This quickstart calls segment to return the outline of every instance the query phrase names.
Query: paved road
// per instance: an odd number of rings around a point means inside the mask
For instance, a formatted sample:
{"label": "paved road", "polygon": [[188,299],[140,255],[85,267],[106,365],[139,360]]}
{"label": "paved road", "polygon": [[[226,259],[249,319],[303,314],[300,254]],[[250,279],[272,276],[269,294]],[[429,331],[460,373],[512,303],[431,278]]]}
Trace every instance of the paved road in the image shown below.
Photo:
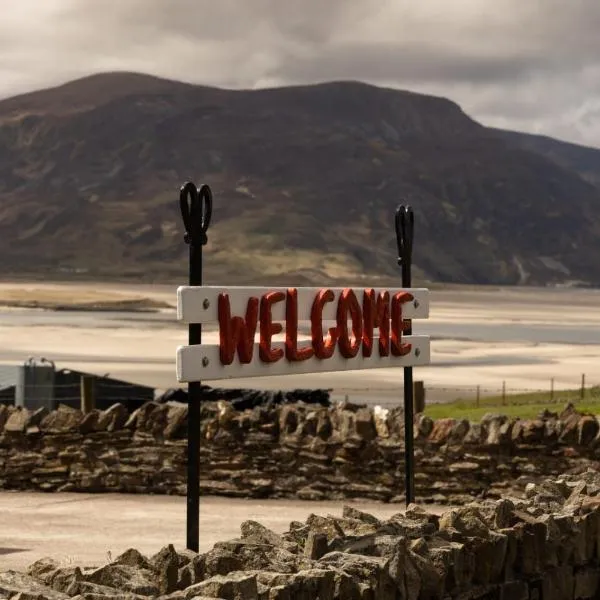
{"label": "paved road", "polygon": [[[57,493],[51,494],[2,491],[0,495],[0,570],[23,569],[39,558],[49,556],[63,562],[94,565],[99,564],[131,547],[137,548],[144,553],[152,554],[170,542],[178,549],[185,548],[185,524],[186,502],[185,497],[114,494],[87,494]],[[341,514],[343,502],[316,502],[289,500],[252,500],[203,497],[201,501],[201,551],[209,550],[215,542],[238,537],[241,523],[246,520],[256,520],[279,532],[286,531],[291,520],[305,520],[309,514]],[[403,511],[404,504],[393,505],[370,502],[360,502],[353,505],[381,517],[387,517]],[[440,507],[431,507],[432,511],[440,512]]]}

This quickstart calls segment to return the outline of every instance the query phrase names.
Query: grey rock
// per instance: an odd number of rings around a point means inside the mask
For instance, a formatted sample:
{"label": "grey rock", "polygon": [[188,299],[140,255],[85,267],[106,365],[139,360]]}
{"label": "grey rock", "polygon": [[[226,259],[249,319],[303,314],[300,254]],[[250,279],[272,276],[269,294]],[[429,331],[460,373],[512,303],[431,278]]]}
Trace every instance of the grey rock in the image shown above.
{"label": "grey rock", "polygon": [[32,413],[28,410],[24,408],[16,408],[9,416],[4,426],[4,431],[12,433],[22,433],[26,431],[31,419]]}
{"label": "grey rock", "polygon": [[185,592],[185,596],[186,600],[190,600],[198,596],[205,596],[211,598],[221,598],[227,600],[257,600],[258,596],[258,588],[256,575],[242,572],[233,572],[226,575],[216,575],[202,582],[189,587]]}
{"label": "grey rock", "polygon": [[168,594],[177,590],[180,579],[179,576],[179,566],[180,558],[173,546],[170,544],[159,551],[156,555],[151,558],[151,563],[153,568],[157,575],[157,580],[160,594]]}
{"label": "grey rock", "polygon": [[374,516],[369,514],[349,505],[344,505],[342,511],[342,517],[346,519],[351,519],[373,525],[379,525],[380,521]]}
{"label": "grey rock", "polygon": [[91,583],[110,588],[114,588],[123,591],[145,596],[156,596],[160,594],[160,589],[155,580],[156,578],[154,573],[148,570],[121,564],[112,563],[93,570],[85,574],[85,581]]}
{"label": "grey rock", "polygon": [[304,547],[304,555],[311,560],[317,560],[327,553],[328,549],[328,543],[327,534],[314,531],[310,531]]}
{"label": "grey rock", "polygon": [[40,597],[49,600],[66,600],[69,596],[40,583],[32,576],[12,571],[7,571],[0,574],[0,593],[12,598],[19,593],[22,593],[24,597]]}
{"label": "grey rock", "polygon": [[39,425],[40,430],[47,433],[64,433],[72,431],[77,431],[83,416],[82,411],[61,404],[57,409],[45,415]]}
{"label": "grey rock", "polygon": [[154,568],[149,559],[144,556],[136,549],[130,548],[117,557],[112,563],[142,569],[150,571]]}

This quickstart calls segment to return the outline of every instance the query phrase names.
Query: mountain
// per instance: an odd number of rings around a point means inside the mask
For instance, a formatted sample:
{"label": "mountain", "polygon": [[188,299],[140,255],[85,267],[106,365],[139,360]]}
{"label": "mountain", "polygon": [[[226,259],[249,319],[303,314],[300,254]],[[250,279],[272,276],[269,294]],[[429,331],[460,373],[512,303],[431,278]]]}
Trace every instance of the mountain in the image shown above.
{"label": "mountain", "polygon": [[186,282],[187,254],[178,207],[178,187],[188,179],[211,184],[214,195],[213,219],[205,254],[205,281],[216,284],[281,283],[299,284],[398,278],[393,220],[395,207],[403,201],[414,205],[416,221],[414,257],[416,282],[431,281],[498,284],[579,282],[588,285],[600,285],[600,191],[577,171],[477,123],[447,99],[347,82],[251,91],[233,91],[186,84],[138,74],[108,72],[0,102],[0,273],[1,277],[25,276],[139,279]]}
{"label": "mountain", "polygon": [[541,155],[561,166],[577,173],[583,178],[596,186],[600,188],[600,149],[575,144],[540,135],[534,135],[520,132],[508,131],[496,129],[495,133],[512,145],[517,145],[523,149],[531,151]]}

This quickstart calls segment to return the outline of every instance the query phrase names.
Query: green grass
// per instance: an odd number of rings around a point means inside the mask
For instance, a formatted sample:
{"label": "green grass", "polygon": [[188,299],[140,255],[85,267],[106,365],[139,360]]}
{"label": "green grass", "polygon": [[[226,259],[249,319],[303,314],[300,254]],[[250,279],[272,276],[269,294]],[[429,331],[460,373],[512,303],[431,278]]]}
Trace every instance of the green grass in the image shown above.
{"label": "green grass", "polygon": [[480,420],[483,415],[492,412],[526,419],[535,417],[545,409],[560,413],[568,402],[572,402],[578,411],[595,414],[600,414],[600,387],[585,390],[585,395],[582,400],[580,390],[574,390],[556,391],[552,401],[548,392],[536,392],[512,395],[507,395],[504,401],[501,396],[481,397],[478,405],[474,399],[458,399],[453,402],[427,405],[424,413],[434,419],[445,418],[466,419],[474,421]]}

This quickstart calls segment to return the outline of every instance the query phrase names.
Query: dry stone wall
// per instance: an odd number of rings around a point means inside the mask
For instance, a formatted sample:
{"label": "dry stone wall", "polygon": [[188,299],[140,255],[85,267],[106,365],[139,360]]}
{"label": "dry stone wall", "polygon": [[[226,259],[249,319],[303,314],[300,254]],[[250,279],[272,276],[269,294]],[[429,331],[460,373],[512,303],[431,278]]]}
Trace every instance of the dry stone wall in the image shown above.
{"label": "dry stone wall", "polygon": [[[262,407],[236,412],[228,402],[210,402],[202,405],[201,493],[241,497],[293,497],[318,500],[325,499],[368,498],[387,502],[403,500],[404,449],[403,444],[403,414],[398,410],[371,409],[347,404],[324,408],[301,404]],[[121,492],[185,494],[187,407],[182,404],[149,402],[131,414],[120,404],[84,415],[76,409],[62,407],[51,413],[0,407],[0,488],[50,491]],[[479,423],[443,419],[434,421],[420,414],[415,421],[416,453],[416,493],[420,502],[462,504],[477,498],[500,498],[509,493],[523,493],[526,485],[563,472],[574,473],[597,467],[600,454],[599,424],[595,417],[578,413],[570,405],[560,415],[547,413],[534,420],[517,420],[489,414]]]}
{"label": "dry stone wall", "polygon": [[177,552],[171,544],[150,558],[132,548],[108,564],[64,566],[49,558],[35,562],[26,573],[0,572],[0,597],[16,600],[95,600],[100,598],[182,600],[217,598],[227,600],[585,600],[598,598],[600,591],[600,474],[592,470],[577,477],[564,476],[527,487],[526,498],[479,501],[435,516],[415,504],[384,522],[351,506],[345,506],[341,517],[310,515],[305,522],[292,522],[287,532],[280,535],[251,520],[242,524],[239,538],[219,543],[206,553]]}

